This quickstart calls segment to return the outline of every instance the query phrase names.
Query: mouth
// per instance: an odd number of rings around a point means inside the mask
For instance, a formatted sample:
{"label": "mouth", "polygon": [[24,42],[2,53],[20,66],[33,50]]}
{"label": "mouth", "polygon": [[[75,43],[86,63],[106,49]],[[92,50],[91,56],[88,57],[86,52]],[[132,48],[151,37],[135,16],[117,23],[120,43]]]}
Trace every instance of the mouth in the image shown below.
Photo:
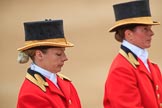
{"label": "mouth", "polygon": [[63,67],[64,64],[60,64],[59,67]]}
{"label": "mouth", "polygon": [[149,42],[150,42],[153,40],[151,39],[146,40]]}

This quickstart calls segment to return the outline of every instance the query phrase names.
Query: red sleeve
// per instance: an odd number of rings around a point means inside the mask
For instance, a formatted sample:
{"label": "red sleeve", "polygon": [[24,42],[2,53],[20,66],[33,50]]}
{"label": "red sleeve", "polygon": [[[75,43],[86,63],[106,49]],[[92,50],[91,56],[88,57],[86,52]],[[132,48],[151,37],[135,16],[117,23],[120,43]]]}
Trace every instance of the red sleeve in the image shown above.
{"label": "red sleeve", "polygon": [[72,101],[75,101],[76,105],[75,104],[75,108],[81,108],[81,103],[77,92],[73,84],[71,82],[71,96],[72,98],[73,96]]}
{"label": "red sleeve", "polygon": [[137,83],[135,75],[134,75],[132,70],[121,67],[122,68],[117,68],[112,70],[109,75],[105,85],[104,103],[104,108],[143,108],[141,104],[141,99],[139,91],[137,85]]}

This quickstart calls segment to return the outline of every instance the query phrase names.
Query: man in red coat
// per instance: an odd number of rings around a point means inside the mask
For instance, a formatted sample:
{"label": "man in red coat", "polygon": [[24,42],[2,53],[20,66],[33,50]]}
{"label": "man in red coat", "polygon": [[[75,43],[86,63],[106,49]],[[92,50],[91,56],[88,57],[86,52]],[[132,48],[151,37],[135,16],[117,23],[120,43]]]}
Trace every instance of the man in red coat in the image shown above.
{"label": "man in red coat", "polygon": [[149,7],[149,0],[140,0],[124,3],[114,5],[114,8],[116,20],[115,26],[111,27],[109,32],[115,32],[115,39],[121,43],[121,47],[119,53],[112,62],[107,79],[105,85],[105,91],[103,104],[105,108],[162,108],[162,80],[161,73],[157,65],[148,59],[148,53],[146,49],[150,47],[152,38],[154,34],[151,28],[153,24],[154,25],[158,25],[159,23],[155,21],[152,21],[150,12]]}
{"label": "man in red coat", "polygon": [[17,50],[20,51],[18,58],[19,63],[24,63],[28,62],[29,58],[31,58],[32,62],[29,68],[28,68],[26,76],[19,93],[17,105],[17,108],[81,108],[80,100],[78,96],[77,92],[70,79],[58,73],[62,70],[61,69],[64,64],[64,62],[68,60],[68,59],[65,53],[65,47],[71,47],[74,45],[73,44],[67,41],[64,36],[63,25],[63,21],[61,20],[47,20],[43,21],[29,22],[24,23],[25,33],[25,42],[26,40],[25,46],[22,47]]}

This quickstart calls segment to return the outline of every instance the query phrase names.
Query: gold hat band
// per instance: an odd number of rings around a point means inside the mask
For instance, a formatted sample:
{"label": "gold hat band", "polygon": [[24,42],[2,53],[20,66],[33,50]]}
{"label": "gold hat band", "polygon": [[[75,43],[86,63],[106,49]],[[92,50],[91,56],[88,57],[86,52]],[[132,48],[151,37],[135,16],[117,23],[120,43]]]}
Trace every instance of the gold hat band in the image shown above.
{"label": "gold hat band", "polygon": [[61,43],[65,42],[63,43],[67,43],[67,41],[63,38],[58,38],[56,39],[50,39],[40,40],[26,41],[25,44],[26,45],[38,43],[40,43],[43,42],[41,43],[50,42]]}
{"label": "gold hat band", "polygon": [[123,25],[130,24],[144,24],[153,25],[157,25],[161,24],[158,22],[154,22],[151,17],[138,17],[134,18],[130,18],[117,21],[116,21],[114,26],[109,29],[110,32],[114,30],[116,28]]}
{"label": "gold hat band", "polygon": [[22,47],[17,49],[19,51],[23,51],[33,47],[40,46],[51,46],[66,47],[70,47],[75,46],[73,44],[65,40],[67,39],[64,38],[59,38],[55,39],[51,39],[39,40],[27,41],[25,42],[25,46]]}

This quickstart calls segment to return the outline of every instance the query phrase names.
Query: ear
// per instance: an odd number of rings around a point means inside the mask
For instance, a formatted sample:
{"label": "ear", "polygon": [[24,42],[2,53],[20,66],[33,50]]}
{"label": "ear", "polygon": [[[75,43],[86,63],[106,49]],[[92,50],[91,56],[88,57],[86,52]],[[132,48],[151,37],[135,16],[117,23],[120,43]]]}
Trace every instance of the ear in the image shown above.
{"label": "ear", "polygon": [[132,31],[127,29],[126,31],[125,29],[124,35],[125,33],[125,38],[127,41],[132,40],[133,34],[133,32]]}
{"label": "ear", "polygon": [[38,50],[36,50],[35,53],[36,58],[38,59],[42,59],[43,55],[42,51]]}

